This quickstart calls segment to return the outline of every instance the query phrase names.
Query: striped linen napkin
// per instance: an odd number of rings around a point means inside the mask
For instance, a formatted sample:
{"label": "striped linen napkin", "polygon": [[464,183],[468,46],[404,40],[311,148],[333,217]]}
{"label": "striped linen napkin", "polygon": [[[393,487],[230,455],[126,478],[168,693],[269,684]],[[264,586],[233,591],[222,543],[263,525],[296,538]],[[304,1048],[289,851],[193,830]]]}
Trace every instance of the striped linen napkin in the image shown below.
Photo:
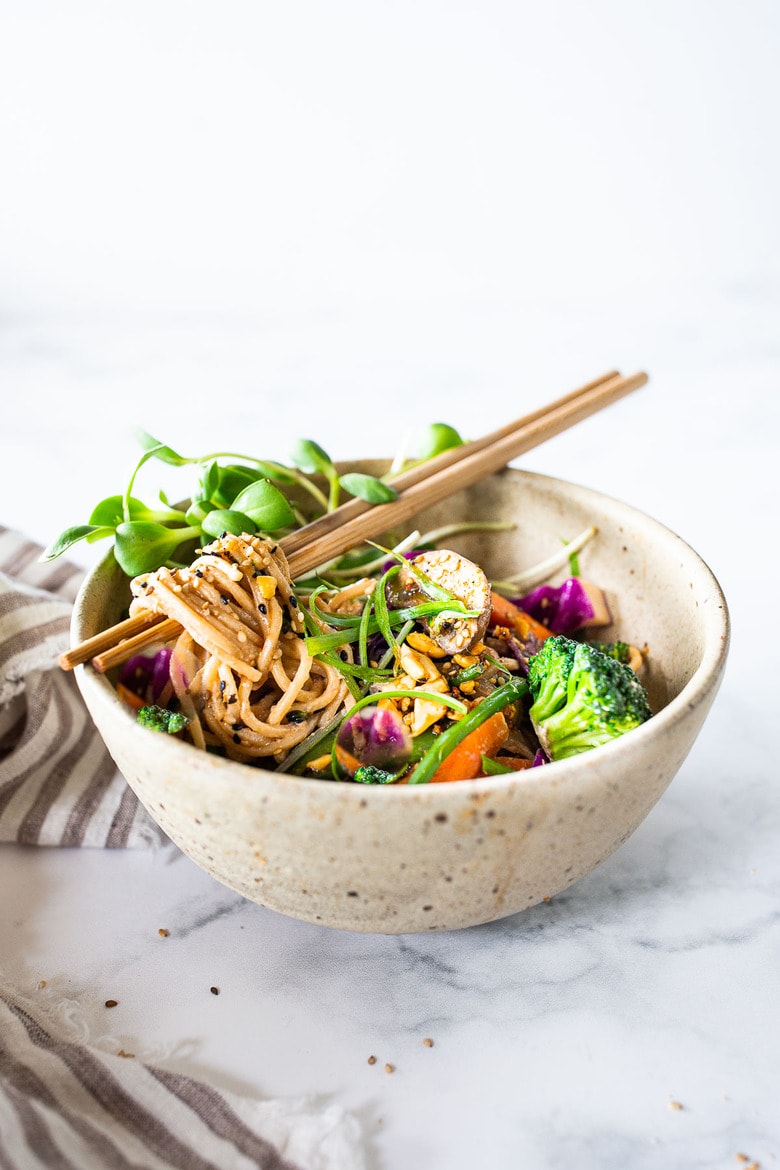
{"label": "striped linen napkin", "polygon": [[13,992],[0,979],[0,1166],[5,1170],[366,1170],[357,1122],[337,1105],[320,1107],[306,1101],[258,1100],[220,1091],[203,1082],[126,1054],[120,1055],[72,1037],[79,1031],[56,1006]]}
{"label": "striped linen napkin", "polygon": [[71,609],[84,572],[66,561],[40,562],[41,548],[10,529],[0,527],[0,842],[68,846],[133,847],[160,843],[164,838],[115,767],[84,706],[72,675],[59,670],[57,656],[68,646]]}

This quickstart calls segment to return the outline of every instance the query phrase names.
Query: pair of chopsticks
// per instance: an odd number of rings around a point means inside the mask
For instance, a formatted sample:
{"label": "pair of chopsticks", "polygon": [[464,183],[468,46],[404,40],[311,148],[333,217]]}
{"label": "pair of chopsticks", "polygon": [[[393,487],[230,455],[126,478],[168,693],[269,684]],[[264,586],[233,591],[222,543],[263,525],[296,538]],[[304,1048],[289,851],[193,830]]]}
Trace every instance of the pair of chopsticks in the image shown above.
{"label": "pair of chopsticks", "polygon": [[[519,456],[646,384],[648,376],[642,372],[626,377],[614,370],[481,438],[452,449],[396,475],[389,481],[399,494],[395,500],[377,506],[355,498],[282,539],[279,544],[288,559],[292,579],[313,570],[368,539],[372,539],[432,505],[494,473]],[[101,674],[122,663],[150,644],[168,641],[182,631],[179,622],[157,616],[129,618],[64,653],[58,661],[65,671],[90,660]]]}

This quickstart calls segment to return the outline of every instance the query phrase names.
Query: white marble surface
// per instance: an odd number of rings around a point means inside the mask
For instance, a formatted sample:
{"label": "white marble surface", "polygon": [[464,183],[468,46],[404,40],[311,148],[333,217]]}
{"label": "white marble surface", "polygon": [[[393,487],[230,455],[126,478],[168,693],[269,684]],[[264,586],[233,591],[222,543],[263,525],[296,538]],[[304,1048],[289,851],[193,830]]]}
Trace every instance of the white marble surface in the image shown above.
{"label": "white marble surface", "polygon": [[[140,424],[188,453],[229,445],[283,458],[289,436],[314,436],[336,456],[386,454],[413,420],[445,419],[476,435],[611,367],[649,370],[648,388],[526,457],[522,465],[591,485],[646,509],[690,541],[718,575],[732,609],[734,640],[724,685],[696,746],[659,806],[614,857],[554,902],[489,926],[430,937],[357,936],[306,926],[240,900],[172,849],[155,854],[0,849],[0,966],[24,987],[43,979],[80,1003],[98,1034],[224,1085],[267,1096],[310,1094],[343,1104],[362,1121],[368,1170],[732,1167],[739,1152],[767,1167],[780,1160],[779,832],[774,663],[765,642],[776,608],[780,281],[778,157],[770,149],[779,97],[777,8],[770,3],[655,5],[644,14],[601,0],[586,11],[570,1],[544,14],[527,5],[295,6],[296,16],[240,3],[221,16],[204,4],[105,9],[82,1],[64,9],[43,3],[3,11],[0,324],[2,522],[44,542],[121,484],[135,457],[131,428]],[[107,1023],[104,999],[120,1001]]]}

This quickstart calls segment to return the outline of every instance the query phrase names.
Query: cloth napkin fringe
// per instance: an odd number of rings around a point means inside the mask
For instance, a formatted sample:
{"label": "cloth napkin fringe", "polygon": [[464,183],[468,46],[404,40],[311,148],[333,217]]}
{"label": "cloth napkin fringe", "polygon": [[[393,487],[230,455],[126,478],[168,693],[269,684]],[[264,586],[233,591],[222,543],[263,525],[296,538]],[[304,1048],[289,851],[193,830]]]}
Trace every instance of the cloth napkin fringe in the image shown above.
{"label": "cloth napkin fringe", "polygon": [[84,1042],[84,1028],[72,1003],[58,1004],[14,991],[0,980],[0,1164],[4,1170],[161,1170],[366,1170],[357,1120],[337,1106],[305,1100],[258,1100],[218,1090],[205,1082],[147,1062],[130,1054],[112,1054]]}

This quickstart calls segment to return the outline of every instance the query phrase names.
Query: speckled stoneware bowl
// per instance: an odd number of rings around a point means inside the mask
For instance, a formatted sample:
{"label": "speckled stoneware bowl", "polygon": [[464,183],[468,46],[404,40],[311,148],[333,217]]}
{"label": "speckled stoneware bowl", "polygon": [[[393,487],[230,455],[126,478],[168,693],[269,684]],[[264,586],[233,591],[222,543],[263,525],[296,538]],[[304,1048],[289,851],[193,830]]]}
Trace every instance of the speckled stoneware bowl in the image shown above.
{"label": "speckled stoneware bowl", "polygon": [[[505,470],[422,515],[416,525],[424,530],[460,518],[516,521],[514,531],[463,536],[449,541],[497,578],[539,561],[589,525],[596,524],[600,533],[581,555],[582,575],[608,590],[615,624],[607,635],[649,646],[647,685],[655,716],[639,729],[598,750],[542,768],[466,782],[392,788],[292,777],[231,762],[138,726],[107,680],[87,665],[76,670],[81,692],[113,758],[150,814],[181,849],[212,876],[245,897],[290,916],[342,929],[389,933],[455,929],[489,921],[529,907],[571,885],[594,868],[630,836],[660,797],[687,755],[710,708],[724,670],[729,634],[727,606],[716,579],[696,553],[675,534],[635,509],[583,487],[518,470]],[[75,644],[118,620],[130,594],[111,553],[87,578],[75,607],[72,635]]]}

